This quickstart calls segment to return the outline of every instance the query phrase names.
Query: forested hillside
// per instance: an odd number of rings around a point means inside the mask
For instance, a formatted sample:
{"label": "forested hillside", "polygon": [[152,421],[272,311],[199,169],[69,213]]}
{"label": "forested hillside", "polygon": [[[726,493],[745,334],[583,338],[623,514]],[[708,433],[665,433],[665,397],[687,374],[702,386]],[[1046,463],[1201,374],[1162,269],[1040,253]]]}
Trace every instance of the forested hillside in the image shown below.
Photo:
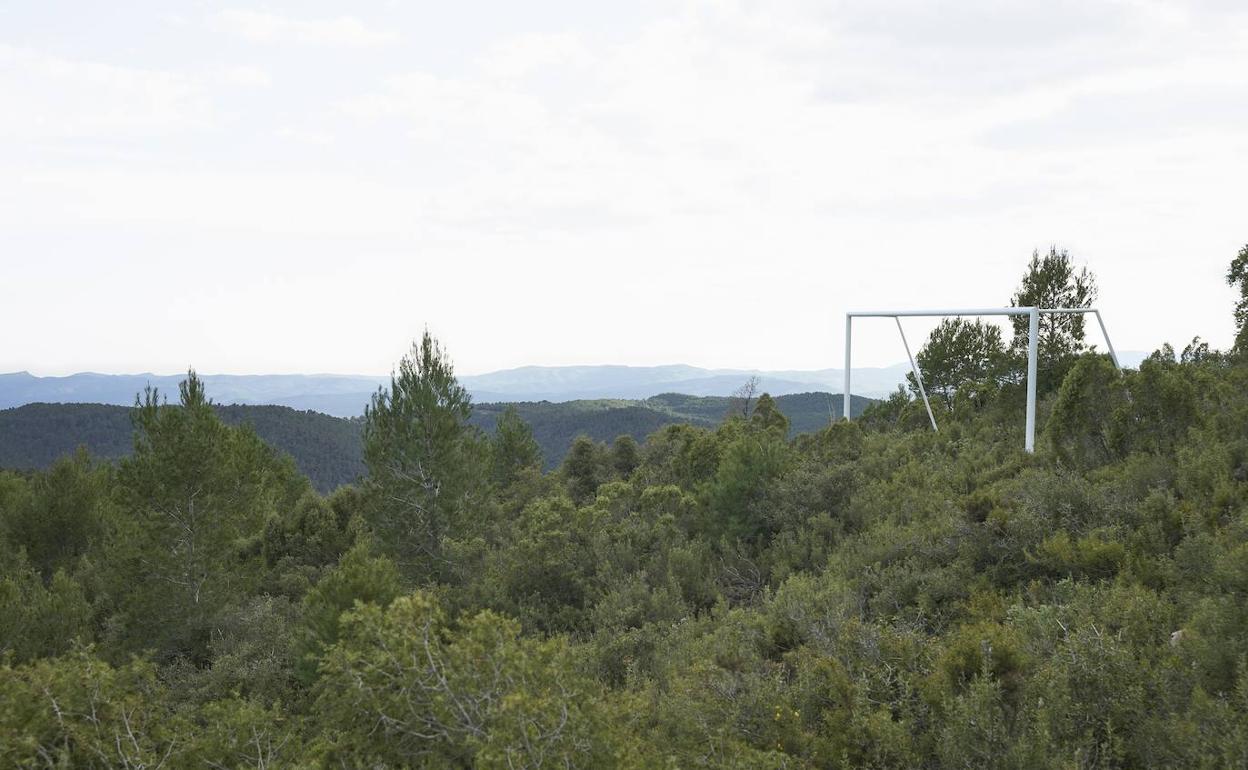
{"label": "forested hillside", "polygon": [[[134,448],[131,408],[101,404],[30,404],[0,411],[0,468],[24,470],[49,468],[57,458],[84,446],[98,460],[114,460],[131,454]],[[214,405],[214,410],[224,423],[235,426],[247,424],[268,444],[292,457],[298,470],[320,491],[327,492],[357,479],[364,471],[360,440],[362,422],[279,406]]]}
{"label": "forested hillside", "polygon": [[[844,373],[838,369],[774,371],[707,369],[684,365],[652,366],[529,366],[458,378],[478,403],[601,400],[607,399],[642,400],[671,392],[699,396],[729,396],[751,376],[758,379],[762,388],[776,396],[821,391],[840,392]],[[252,405],[277,405],[344,417],[360,417],[371,396],[387,379],[383,377],[329,375],[202,375],[207,389],[217,403]],[[164,392],[175,392],[181,377],[155,374],[121,375],[81,373],[64,376],[34,376],[27,372],[0,373],[0,410],[35,403],[93,403],[131,406],[135,394],[150,385]],[[887,395],[903,380],[907,365],[880,368],[858,367],[853,379],[857,393],[875,397]]]}
{"label": "forested hillside", "polygon": [[[532,428],[549,470],[561,463],[574,437],[583,434],[601,442],[627,434],[639,441],[665,425],[685,423],[714,428],[735,405],[734,399],[667,394],[642,401],[590,401],[521,403],[514,406]],[[46,469],[59,457],[84,446],[96,459],[118,459],[133,451],[131,408],[100,404],[32,404],[0,411],[0,469]],[[365,470],[362,457],[362,421],[278,406],[215,405],[218,415],[228,425],[250,424],[261,439],[292,457],[298,470],[322,493],[355,481]],[[777,397],[776,406],[791,420],[791,433],[818,431],[841,413],[840,397],[822,392]],[[499,417],[510,405],[505,404],[475,404],[469,423],[492,433]],[[855,396],[852,408],[857,415],[871,402]]]}
{"label": "forested hillside", "polygon": [[[665,425],[643,441],[578,439],[558,469],[544,473],[534,432],[514,407],[498,414],[492,434],[472,428],[473,408],[444,351],[426,333],[371,404],[362,426],[365,477],[326,496],[252,431],[223,423],[194,374],[183,383],[177,408],[148,398],[134,411],[135,451],[113,466],[79,453],[33,475],[0,474],[0,767],[956,768],[1222,768],[1248,765],[1248,246],[1230,264],[1238,338],[1230,351],[1164,345],[1135,371],[1122,372],[1086,346],[1080,318],[1059,317],[1041,326],[1041,439],[1035,455],[1022,452],[1023,342],[975,322],[942,324],[921,351],[941,431],[908,391],[870,407],[861,419],[790,438],[790,423],[765,394],[711,426]],[[1097,296],[1094,278],[1057,250],[1033,257],[1011,301],[1018,306],[1088,304]]]}
{"label": "forested hillside", "polygon": [[[703,427],[716,427],[732,412],[740,412],[749,408],[741,399],[729,397],[693,396],[668,393],[639,401],[607,400],[556,402],[530,402],[474,405],[469,422],[490,433],[494,432],[498,418],[509,408],[514,408],[522,419],[531,426],[534,437],[541,449],[548,468],[554,468],[564,460],[573,439],[580,434],[598,441],[610,441],[621,435],[628,435],[640,442],[653,432],[668,425],[687,424]],[[828,393],[805,393],[775,397],[776,408],[790,420],[790,436],[823,429],[842,414],[841,396]],[[854,395],[851,409],[858,416],[874,400]]]}

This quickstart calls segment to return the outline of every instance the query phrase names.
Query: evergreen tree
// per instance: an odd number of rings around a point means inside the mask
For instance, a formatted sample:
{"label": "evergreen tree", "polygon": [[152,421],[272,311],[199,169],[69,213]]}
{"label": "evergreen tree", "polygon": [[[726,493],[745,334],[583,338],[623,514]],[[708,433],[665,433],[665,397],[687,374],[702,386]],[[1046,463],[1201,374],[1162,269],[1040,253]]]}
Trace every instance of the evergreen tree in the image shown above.
{"label": "evergreen tree", "polygon": [[604,479],[605,452],[604,448],[585,435],[580,435],[575,438],[561,469],[567,482],[569,493],[575,503],[582,505],[593,501],[598,487]]}
{"label": "evergreen tree", "polygon": [[611,464],[615,472],[620,478],[627,479],[640,463],[640,450],[636,440],[630,435],[624,434],[616,437],[611,446]]}
{"label": "evergreen tree", "polygon": [[[955,395],[961,387],[977,383],[991,382],[1005,374],[1005,350],[999,327],[977,320],[972,322],[959,318],[942,320],[929,336],[916,358],[926,390],[943,401],[947,407],[952,408]],[[919,390],[913,374],[906,374],[911,392],[917,395]]]}
{"label": "evergreen tree", "polygon": [[[1045,255],[1034,251],[1020,285],[1011,299],[1011,305],[1018,307],[1075,308],[1090,307],[1097,296],[1097,284],[1094,276],[1086,267],[1077,271],[1068,252],[1052,246]],[[1039,320],[1038,350],[1039,382],[1044,391],[1057,387],[1077,354],[1084,350],[1085,325],[1086,319],[1083,314],[1043,314]],[[1014,334],[1010,349],[1015,358],[1018,373],[1025,371],[1029,329],[1029,317],[1011,316]]]}
{"label": "evergreen tree", "polygon": [[753,412],[749,418],[750,425],[760,430],[773,432],[778,436],[782,438],[787,436],[789,428],[789,420],[779,409],[770,393],[763,393],[758,399]]}
{"label": "evergreen tree", "polygon": [[103,588],[124,620],[116,629],[124,634],[123,645],[132,649],[156,648],[160,655],[206,657],[212,619],[226,604],[248,592],[258,578],[259,560],[245,560],[242,550],[246,538],[259,533],[268,515],[293,503],[307,488],[307,481],[298,477],[289,458],[281,458],[249,429],[225,426],[217,417],[197,375],[192,369],[180,386],[180,406],[163,404],[154,388],[135,401],[135,453],[119,467],[119,494],[124,514],[113,518],[110,548],[114,558],[101,564]]}
{"label": "evergreen tree", "polygon": [[494,483],[507,486],[523,471],[529,469],[540,469],[542,465],[542,455],[540,447],[534,438],[532,428],[520,417],[515,405],[509,405],[498,419],[491,443],[491,455]]}
{"label": "evergreen tree", "polygon": [[4,518],[5,534],[13,545],[23,548],[32,565],[47,582],[58,568],[72,568],[75,562],[102,534],[108,467],[95,467],[85,450],[80,449],[73,454],[58,459],[49,470],[34,477],[30,485],[30,494],[22,505],[16,505]]}
{"label": "evergreen tree", "polygon": [[467,424],[471,411],[470,396],[454,377],[452,363],[428,331],[401,361],[389,387],[379,389],[366,409],[363,435],[365,464],[378,493],[371,521],[382,541],[408,575],[422,577],[439,573],[445,566],[441,552],[442,541],[451,531],[463,527],[471,496],[479,489],[483,445]]}
{"label": "evergreen tree", "polygon": [[1248,353],[1248,245],[1245,245],[1231,262],[1226,277],[1227,283],[1238,290],[1239,294],[1235,307],[1234,316],[1238,329],[1234,345],[1236,352],[1243,353]]}
{"label": "evergreen tree", "polygon": [[372,555],[372,545],[366,540],[362,540],[344,554],[339,564],[331,571],[303,599],[303,624],[296,642],[298,654],[297,672],[304,682],[314,681],[317,663],[323,651],[338,640],[340,633],[340,617],[358,604],[371,603],[385,608],[400,594],[400,581],[396,566],[389,558]]}

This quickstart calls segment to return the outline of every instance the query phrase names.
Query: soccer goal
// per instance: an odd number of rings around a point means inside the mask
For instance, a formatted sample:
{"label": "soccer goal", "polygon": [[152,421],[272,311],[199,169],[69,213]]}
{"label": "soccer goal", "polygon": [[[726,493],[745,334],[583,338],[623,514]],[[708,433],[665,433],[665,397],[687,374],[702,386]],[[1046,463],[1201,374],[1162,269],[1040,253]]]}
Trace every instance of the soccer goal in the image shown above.
{"label": "soccer goal", "polygon": [[909,347],[900,318],[905,317],[937,317],[942,318],[976,316],[1029,316],[1025,448],[1028,453],[1034,452],[1035,440],[1036,393],[1039,317],[1044,314],[1056,315],[1067,314],[1093,314],[1096,318],[1115,368],[1121,368],[1099,310],[1094,308],[1062,308],[1010,307],[1008,308],[878,311],[852,311],[846,313],[845,333],[844,419],[850,420],[853,322],[854,318],[892,318],[896,323],[933,430],[938,430],[917,362]]}

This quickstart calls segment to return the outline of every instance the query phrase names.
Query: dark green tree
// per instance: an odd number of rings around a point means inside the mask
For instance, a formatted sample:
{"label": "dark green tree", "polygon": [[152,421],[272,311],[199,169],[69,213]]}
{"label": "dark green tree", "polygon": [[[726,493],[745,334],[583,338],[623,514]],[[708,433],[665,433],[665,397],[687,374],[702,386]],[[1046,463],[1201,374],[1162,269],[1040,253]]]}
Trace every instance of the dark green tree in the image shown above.
{"label": "dark green tree", "polygon": [[[1003,375],[1006,366],[1004,345],[999,327],[977,320],[973,322],[960,318],[942,320],[930,335],[917,356],[917,361],[927,392],[942,399],[947,407],[952,408],[955,396],[960,387],[994,381]],[[913,374],[908,374],[907,378],[911,391],[917,395],[919,391]]]}
{"label": "dark green tree", "polygon": [[755,407],[749,418],[750,425],[758,429],[775,433],[782,438],[787,436],[789,428],[789,420],[779,409],[773,397],[768,393],[763,393],[757,400]]}
{"label": "dark green tree", "polygon": [[775,432],[742,434],[728,444],[719,463],[714,479],[705,489],[706,517],[704,527],[708,536],[717,539],[723,535],[729,539],[752,540],[767,531],[767,513],[763,505],[769,483],[781,475],[788,461],[789,453],[783,433]]}
{"label": "dark green tree", "polygon": [[522,471],[534,469],[540,470],[542,466],[542,455],[540,447],[534,438],[531,426],[521,418],[515,406],[510,404],[498,419],[491,442],[491,456],[494,482],[504,486],[509,485]]}
{"label": "dark green tree", "polygon": [[428,331],[401,361],[389,387],[379,389],[366,409],[363,435],[365,463],[378,494],[371,521],[380,538],[408,576],[425,577],[439,573],[445,566],[441,555],[442,541],[449,533],[462,527],[474,493],[480,488],[483,446],[475,431],[466,424],[471,413],[470,395],[456,380],[450,359]]}
{"label": "dark green tree", "polygon": [[615,472],[619,477],[627,479],[641,462],[639,445],[631,435],[623,434],[614,439],[611,449],[611,463]]}
{"label": "dark green tree", "polygon": [[575,438],[562,466],[562,470],[570,496],[579,506],[593,501],[598,487],[606,478],[607,453],[604,447],[585,435],[580,435]]}
{"label": "dark green tree", "polygon": [[81,586],[63,571],[57,571],[46,584],[37,572],[17,559],[15,564],[5,565],[4,574],[0,574],[0,629],[0,660],[10,654],[19,661],[61,654],[77,643],[91,641],[91,610]]}
{"label": "dark green tree", "polygon": [[340,635],[340,616],[360,603],[369,603],[384,607],[400,595],[400,581],[398,571],[393,561],[383,556],[374,556],[370,542],[361,541],[344,554],[339,564],[331,571],[303,598],[303,624],[295,643],[298,658],[297,669],[300,679],[306,682],[314,680],[319,657],[326,648],[336,642]]}
{"label": "dark green tree", "polygon": [[1101,357],[1083,357],[1071,370],[1063,381],[1045,431],[1049,444],[1060,459],[1077,467],[1094,467],[1108,461],[1119,453],[1121,445],[1112,415],[1123,408],[1128,397],[1122,376],[1109,361]]}
{"label": "dark green tree", "polygon": [[1226,277],[1227,283],[1238,290],[1239,294],[1235,307],[1234,316],[1238,329],[1235,344],[1235,350],[1240,353],[1248,353],[1248,245],[1245,245],[1231,262]]}
{"label": "dark green tree", "polygon": [[[1096,277],[1085,267],[1077,271],[1069,253],[1054,246],[1044,255],[1034,252],[1019,287],[1011,298],[1012,306],[1049,308],[1068,307],[1090,307],[1097,296]],[[1040,316],[1038,349],[1039,383],[1042,389],[1051,390],[1059,385],[1075,356],[1087,348],[1084,343],[1086,317],[1082,314],[1046,314]],[[1025,316],[1011,316],[1014,334],[1010,349],[1015,358],[1017,373],[1024,372],[1028,342],[1029,318]]]}
{"label": "dark green tree", "polygon": [[30,494],[23,505],[16,505],[3,519],[5,534],[13,545],[24,549],[31,564],[47,581],[58,568],[72,568],[74,563],[103,533],[103,511],[108,491],[108,467],[96,467],[84,449],[60,458],[45,472],[35,475],[30,484]]}
{"label": "dark green tree", "polygon": [[266,518],[277,510],[290,506],[309,488],[288,457],[279,456],[248,428],[227,427],[216,416],[203,384],[192,369],[180,386],[180,405],[166,405],[152,388],[136,401],[134,455],[121,463],[118,474],[121,515],[112,517],[108,559],[98,560],[100,589],[119,614],[114,630],[123,634],[122,645],[130,649],[155,648],[161,656],[199,658],[206,655],[214,617],[230,602],[238,599],[254,587],[261,571],[260,559],[247,557],[247,539],[259,534]]}

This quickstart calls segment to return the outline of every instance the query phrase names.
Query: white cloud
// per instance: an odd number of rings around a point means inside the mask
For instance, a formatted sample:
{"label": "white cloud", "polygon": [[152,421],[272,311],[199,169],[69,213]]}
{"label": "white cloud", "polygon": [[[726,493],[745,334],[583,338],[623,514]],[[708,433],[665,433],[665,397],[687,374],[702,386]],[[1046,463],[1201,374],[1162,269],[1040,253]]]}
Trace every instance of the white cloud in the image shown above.
{"label": "white cloud", "polygon": [[221,72],[221,78],[226,84],[247,88],[269,88],[274,81],[269,71],[259,67],[244,65],[226,67]]}
{"label": "white cloud", "polygon": [[[111,254],[167,289],[151,293],[208,309],[239,290],[231,277],[203,296],[166,255],[187,248],[228,275],[273,275],[263,295],[201,338],[256,367],[382,371],[426,319],[446,336],[466,372],[522,363],[624,362],[807,367],[834,365],[837,315],[851,305],[992,304],[1006,300],[1032,247],[1067,246],[1101,276],[1107,321],[1120,349],[1145,348],[1199,334],[1224,343],[1229,325],[1220,274],[1244,238],[1240,183],[1248,164],[1248,18],[1189,3],[1137,0],[1051,5],[1043,14],[1012,0],[967,0],[938,13],[920,2],[695,2],[604,31],[576,18],[483,26],[472,12],[408,16],[403,41],[380,57],[328,56],[320,49],[251,49],[237,69],[190,61],[180,74],[103,64],[109,75],[44,54],[0,48],[0,64],[18,63],[24,76],[0,74],[0,95],[8,95],[0,131],[34,140],[48,123],[74,127],[75,151],[106,145],[112,131],[171,133],[218,113],[226,116],[188,144],[144,142],[145,157],[85,164],[54,151],[0,166],[0,241],[22,237],[45,260],[89,232],[89,253]],[[394,40],[362,23],[302,22],[241,10],[225,14],[232,29],[249,39],[343,45]],[[905,357],[885,327],[876,346],[864,328],[862,363],[891,363]],[[1162,293],[1187,303],[1182,312],[1160,317],[1138,312],[1139,304]],[[170,331],[169,354],[207,364]],[[261,95],[238,89],[272,82]],[[37,259],[26,284],[39,285]]]}
{"label": "white cloud", "polygon": [[6,106],[0,112],[0,136],[41,141],[59,138],[102,138],[114,136],[150,136],[201,127],[208,122],[210,110],[205,94],[193,81],[178,73],[63,58],[35,51],[0,44],[0,102]]}
{"label": "white cloud", "polygon": [[527,34],[511,38],[489,50],[481,56],[481,69],[487,77],[498,81],[514,82],[550,68],[576,69],[594,66],[595,55],[578,35],[568,32],[543,34]]}
{"label": "white cloud", "polygon": [[333,135],[328,132],[314,129],[300,128],[289,126],[285,126],[275,130],[274,135],[280,140],[310,145],[329,145],[333,140]]}
{"label": "white cloud", "polygon": [[344,16],[331,19],[295,19],[271,13],[240,9],[231,9],[221,12],[221,19],[233,32],[245,38],[256,41],[278,41],[338,47],[371,47],[393,43],[397,38],[395,31],[372,28],[359,19],[349,16]]}

